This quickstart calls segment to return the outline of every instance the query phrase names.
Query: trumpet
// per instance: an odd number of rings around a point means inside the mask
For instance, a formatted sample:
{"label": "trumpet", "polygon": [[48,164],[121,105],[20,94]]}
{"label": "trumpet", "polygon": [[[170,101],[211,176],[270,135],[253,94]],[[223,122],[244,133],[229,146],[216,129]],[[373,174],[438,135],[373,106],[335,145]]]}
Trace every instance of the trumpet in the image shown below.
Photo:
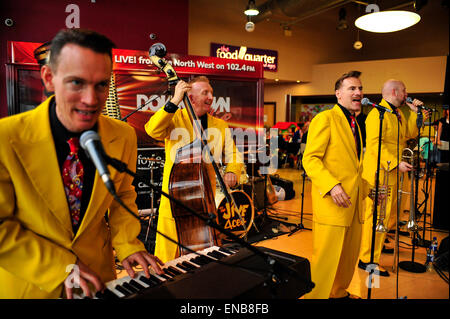
{"label": "trumpet", "polygon": [[[385,233],[389,230],[385,227],[384,222],[386,215],[386,210],[388,195],[390,194],[390,190],[388,182],[389,182],[389,175],[390,161],[387,161],[387,169],[382,168],[383,172],[383,184],[378,189],[379,195],[383,196],[380,204],[380,208],[379,215],[377,216],[377,220],[376,231],[378,232]],[[370,196],[375,202],[375,193],[376,191],[373,187],[370,192]],[[379,204],[374,202],[374,206]],[[375,184],[376,182],[376,173],[375,174]]]}
{"label": "trumpet", "polygon": [[[410,202],[409,219],[407,223],[407,229],[412,232],[418,231],[419,227],[415,220],[415,211],[414,194],[414,190],[415,174],[411,170],[410,176],[410,180],[411,188],[409,193],[410,197]],[[410,164],[415,168],[418,160],[418,153],[408,148],[404,148],[402,154],[402,159]],[[401,189],[403,185],[403,177],[401,180]]]}

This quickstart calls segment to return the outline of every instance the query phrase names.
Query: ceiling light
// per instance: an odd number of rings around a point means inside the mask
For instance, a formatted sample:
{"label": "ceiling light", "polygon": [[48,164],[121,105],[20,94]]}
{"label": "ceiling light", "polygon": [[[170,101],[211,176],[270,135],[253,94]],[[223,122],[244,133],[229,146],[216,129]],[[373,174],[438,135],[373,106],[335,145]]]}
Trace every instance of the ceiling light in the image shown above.
{"label": "ceiling light", "polygon": [[288,26],[284,26],[286,27],[283,27],[284,36],[288,37],[292,36],[292,31],[290,27]]}
{"label": "ceiling light", "polygon": [[339,19],[337,27],[337,30],[344,30],[348,29],[348,27],[346,19],[346,12],[345,8],[341,8],[339,11]]}
{"label": "ceiling light", "polygon": [[398,31],[410,27],[414,25],[420,21],[420,16],[414,12],[406,11],[380,11],[367,14],[360,17],[355,21],[355,25],[362,30],[379,33],[385,33]]}
{"label": "ceiling light", "polygon": [[255,16],[259,14],[259,11],[256,6],[255,1],[256,0],[249,0],[249,2],[247,6],[245,12],[244,10],[245,15],[250,16]]}

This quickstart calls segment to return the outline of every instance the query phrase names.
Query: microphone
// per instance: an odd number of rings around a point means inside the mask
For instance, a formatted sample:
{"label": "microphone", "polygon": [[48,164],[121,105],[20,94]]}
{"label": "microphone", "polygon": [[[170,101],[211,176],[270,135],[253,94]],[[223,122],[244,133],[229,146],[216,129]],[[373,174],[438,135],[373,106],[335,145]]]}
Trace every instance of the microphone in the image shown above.
{"label": "microphone", "polygon": [[393,112],[391,110],[387,108],[372,102],[367,98],[363,98],[361,101],[361,104],[364,105],[368,105],[374,107],[375,107],[380,110],[383,111],[391,113]]}
{"label": "microphone", "polygon": [[80,137],[80,145],[85,151],[87,155],[91,160],[94,164],[105,185],[111,194],[115,195],[116,191],[113,183],[110,178],[110,174],[105,161],[103,157],[104,152],[99,135],[95,131],[89,130],[90,131],[83,132]]}
{"label": "microphone", "polygon": [[[435,112],[438,110],[431,108],[427,107],[423,105],[417,105],[418,109],[423,109],[427,111]],[[412,103],[413,101],[414,100],[410,97],[407,97],[406,100],[407,103]]]}

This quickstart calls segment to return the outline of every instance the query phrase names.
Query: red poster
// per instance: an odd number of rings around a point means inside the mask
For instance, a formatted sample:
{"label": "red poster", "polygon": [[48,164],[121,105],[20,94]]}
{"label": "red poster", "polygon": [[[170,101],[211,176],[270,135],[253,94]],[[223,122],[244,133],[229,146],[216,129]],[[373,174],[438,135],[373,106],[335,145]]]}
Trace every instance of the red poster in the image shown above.
{"label": "red poster", "polygon": [[[175,54],[168,54],[166,60],[171,63],[180,78],[187,80],[192,76],[199,75],[205,75],[209,77],[214,91],[214,99],[211,114],[227,121],[231,128],[256,129],[263,127],[263,108],[262,104],[263,80],[263,70],[261,62],[231,60],[212,57],[190,56],[182,56]],[[138,136],[139,147],[161,146],[145,134],[144,126],[154,112],[163,107],[170,98],[167,82],[164,74],[160,73],[152,63],[147,52],[134,50],[113,49],[113,68],[115,79],[111,86],[111,90],[116,90],[121,117],[134,127]],[[34,55],[34,50],[42,44],[38,43],[21,42],[9,42],[8,59],[10,65],[38,65]],[[37,106],[42,100],[36,100],[33,104]],[[42,96],[37,93],[32,96]],[[35,78],[39,76],[36,72]]]}

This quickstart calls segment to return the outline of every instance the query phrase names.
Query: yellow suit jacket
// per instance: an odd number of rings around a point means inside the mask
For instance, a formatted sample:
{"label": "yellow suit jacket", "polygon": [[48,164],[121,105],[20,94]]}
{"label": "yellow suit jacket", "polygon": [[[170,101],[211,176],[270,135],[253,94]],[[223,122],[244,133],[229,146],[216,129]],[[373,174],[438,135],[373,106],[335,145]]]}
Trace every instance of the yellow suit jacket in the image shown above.
{"label": "yellow suit jacket", "polygon": [[[177,149],[190,143],[194,140],[193,127],[187,109],[179,109],[174,113],[168,113],[162,108],[155,113],[145,125],[145,130],[153,139],[165,141],[165,164],[163,172],[163,178],[162,191],[168,193],[169,178],[170,176]],[[237,151],[226,122],[216,118],[208,114],[208,120],[207,141],[216,162],[217,164],[224,154],[224,158],[223,162],[226,166],[225,172],[232,172],[236,174],[238,181],[243,163],[242,155]],[[173,218],[169,200],[165,197],[161,195],[157,230],[175,240],[177,240],[177,235],[175,222]],[[165,262],[174,259],[177,253],[177,246],[164,238],[158,233],[156,239],[155,255]],[[214,170],[210,166],[209,174],[212,187],[214,193],[216,183]]]}
{"label": "yellow suit jacket", "polygon": [[[99,275],[104,282],[115,279],[113,246],[120,261],[135,252],[145,250],[143,244],[137,239],[140,229],[140,223],[120,206],[109,193],[97,173],[95,177],[90,201],[79,229],[74,237],[72,229],[69,210],[60,172],[49,121],[49,99],[33,110],[5,118],[0,121],[0,298],[56,298],[61,296],[64,281],[67,276],[66,267],[76,262],[77,257]],[[120,121],[100,116],[98,123],[98,131],[106,153],[113,157],[130,164],[130,169],[135,170],[137,151],[136,136],[133,128]],[[132,178],[111,169],[111,176],[118,194],[129,208],[137,212],[135,202],[136,194],[132,185]],[[109,208],[109,223],[107,224],[104,217]]]}
{"label": "yellow suit jacket", "polygon": [[[343,112],[337,104],[332,109],[321,112],[314,117],[309,127],[307,142],[303,159],[303,164],[306,172],[312,182],[312,192],[313,220],[318,223],[342,226],[349,226],[355,213],[359,213],[359,221],[363,223],[363,200],[367,195],[367,189],[364,184],[361,176],[362,170],[362,161],[358,159],[355,142],[351,128]],[[328,193],[333,187],[340,183],[350,198],[352,205],[346,209],[336,205]],[[360,159],[363,156],[361,150]],[[358,126],[358,131],[361,136]]]}
{"label": "yellow suit jacket", "polygon": [[[404,115],[400,109],[398,109],[402,119],[402,124],[399,125],[397,116],[392,113],[385,112],[382,127],[382,133],[380,159],[380,185],[383,181],[383,176],[381,168],[387,169],[387,162],[390,161],[390,165],[389,184],[392,185],[396,184],[396,168],[398,165],[398,154],[400,154],[400,162],[403,148],[406,146],[406,141],[418,135],[418,129],[416,123],[417,117],[417,113],[411,112],[408,120]],[[379,125],[380,121],[379,116],[379,111],[373,108],[369,113],[366,119],[366,150],[363,163],[363,178],[371,185],[375,185],[375,175],[377,167],[378,151]],[[383,99],[380,103],[380,105],[392,110],[389,104]],[[397,148],[397,140],[399,140],[399,144]]]}

